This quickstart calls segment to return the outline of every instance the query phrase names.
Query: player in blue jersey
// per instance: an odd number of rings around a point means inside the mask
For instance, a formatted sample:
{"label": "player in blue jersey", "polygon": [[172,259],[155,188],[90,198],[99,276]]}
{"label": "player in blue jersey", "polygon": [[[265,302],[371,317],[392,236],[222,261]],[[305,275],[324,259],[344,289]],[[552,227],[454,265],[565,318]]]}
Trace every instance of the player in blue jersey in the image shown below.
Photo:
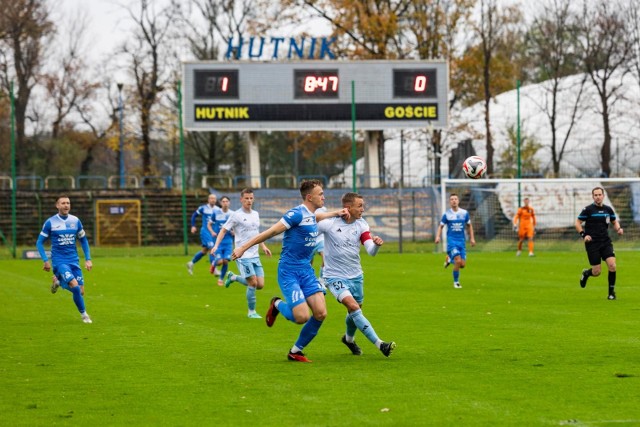
{"label": "player in blue jersey", "polygon": [[[241,191],[241,208],[234,212],[224,224],[218,234],[212,253],[217,253],[221,251],[219,247],[227,236],[233,231],[236,247],[240,246],[259,234],[260,220],[258,212],[252,209],[254,201],[254,194],[252,189],[246,188]],[[261,263],[257,244],[245,250],[240,258],[235,259],[241,275],[235,275],[230,270],[223,284],[228,288],[232,282],[237,282],[247,287],[246,294],[249,318],[257,319],[262,318],[255,310],[256,306],[256,291],[264,288],[264,270]],[[271,252],[263,242],[261,246],[266,255],[271,256]]]}
{"label": "player in blue jersey", "polygon": [[[69,214],[71,206],[69,197],[63,195],[58,197],[56,201],[57,214],[46,220],[40,233],[36,244],[40,255],[44,263],[43,270],[49,273],[53,268],[54,280],[50,291],[56,294],[58,287],[62,287],[72,293],[74,302],[84,323],[93,323],[85,308],[84,293],[84,281],[82,271],[80,267],[76,241],[79,240],[85,257],[85,267],[88,272],[92,269],[92,264],[88,240],[80,220],[76,216]],[[48,259],[44,244],[47,240],[51,240],[51,261]]]}
{"label": "player in blue jersey", "polygon": [[384,242],[379,236],[371,235],[368,223],[362,217],[364,210],[364,201],[362,196],[352,191],[343,195],[342,200],[343,206],[349,210],[350,218],[346,220],[342,218],[332,218],[321,221],[318,225],[319,232],[325,234],[325,267],[323,271],[326,286],[337,301],[345,306],[348,312],[346,319],[346,333],[342,336],[342,341],[354,355],[361,355],[362,351],[355,341],[354,337],[357,329],[363,334],[388,358],[396,347],[396,342],[385,342],[380,339],[369,321],[362,312],[362,305],[364,297],[364,278],[360,255],[360,246],[364,246],[369,255],[375,256]]}
{"label": "player in blue jersey", "polygon": [[440,241],[443,228],[447,226],[447,257],[445,263],[445,268],[453,262],[453,284],[454,288],[462,288],[459,280],[460,274],[460,270],[466,266],[466,248],[465,225],[468,231],[470,245],[475,247],[475,243],[474,233],[469,214],[467,211],[459,207],[459,199],[457,194],[452,193],[449,198],[450,208],[443,215],[436,234],[435,241],[437,245]]}
{"label": "player in blue jersey", "polygon": [[620,236],[624,231],[619,222],[613,209],[609,206],[604,204],[605,193],[603,187],[596,187],[591,190],[594,203],[584,208],[578,216],[575,222],[576,229],[584,241],[590,267],[582,271],[580,282],[582,288],[586,287],[587,281],[590,276],[598,277],[601,273],[601,259],[606,262],[608,270],[608,300],[616,300],[615,286],[616,282],[616,259],[613,245],[608,233],[609,223]]}
{"label": "player in blue jersey", "polygon": [[233,249],[233,233],[225,233],[218,244],[218,238],[223,227],[223,226],[231,216],[233,212],[230,209],[230,198],[224,195],[220,200],[220,209],[211,217],[213,232],[216,236],[216,240],[214,244],[214,248],[211,249],[210,254],[215,256],[214,264],[216,268],[220,266],[219,275],[220,277],[217,282],[218,286],[223,286],[224,284],[223,279],[227,273],[228,268],[228,264],[231,259],[231,253]]}
{"label": "player in blue jersey", "polygon": [[284,232],[282,251],[278,266],[278,280],[284,299],[277,297],[272,298],[266,317],[267,326],[271,327],[279,313],[292,322],[304,325],[297,340],[288,353],[288,359],[292,361],[310,362],[302,351],[317,334],[327,314],[323,289],[316,276],[311,264],[311,258],[316,244],[315,239],[318,233],[317,221],[334,216],[350,216],[347,209],[324,213],[315,213],[317,209],[324,205],[324,193],[321,182],[316,179],[301,182],[300,191],[303,200],[302,204],[288,211],[277,223],[234,250],[232,255],[233,259],[239,259],[248,248]]}
{"label": "player in blue jersey", "polygon": [[202,247],[201,251],[195,254],[192,260],[187,263],[187,267],[188,273],[192,275],[194,264],[206,255],[209,254],[210,268],[211,273],[213,273],[215,257],[210,254],[210,251],[213,247],[215,239],[215,234],[211,226],[211,219],[220,208],[216,205],[217,199],[216,194],[209,194],[207,204],[204,204],[194,211],[191,217],[191,233],[195,234],[197,230],[196,221],[198,216],[202,216],[202,225],[200,229],[200,236]]}

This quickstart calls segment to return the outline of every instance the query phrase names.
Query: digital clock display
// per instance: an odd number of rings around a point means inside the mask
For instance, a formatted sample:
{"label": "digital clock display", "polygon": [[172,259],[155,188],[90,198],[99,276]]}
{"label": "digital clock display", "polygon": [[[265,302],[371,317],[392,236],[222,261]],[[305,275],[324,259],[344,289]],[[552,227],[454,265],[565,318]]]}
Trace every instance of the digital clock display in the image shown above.
{"label": "digital clock display", "polygon": [[196,99],[236,99],[239,97],[238,82],[238,70],[194,70],[194,94]]}
{"label": "digital clock display", "polygon": [[296,69],[294,72],[294,99],[337,99],[339,96],[339,75],[338,70],[302,70]]}
{"label": "digital clock display", "polygon": [[393,94],[394,98],[433,98],[437,97],[437,78],[435,69],[425,69],[421,70],[393,69]]}

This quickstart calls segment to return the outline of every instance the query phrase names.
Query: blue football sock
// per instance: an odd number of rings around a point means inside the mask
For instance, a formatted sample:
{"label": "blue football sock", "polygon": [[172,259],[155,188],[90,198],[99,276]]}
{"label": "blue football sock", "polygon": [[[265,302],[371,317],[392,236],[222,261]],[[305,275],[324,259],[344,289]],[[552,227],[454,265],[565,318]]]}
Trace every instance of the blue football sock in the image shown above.
{"label": "blue football sock", "polygon": [[284,317],[290,321],[295,322],[293,314],[292,309],[286,301],[282,300],[281,300],[277,307],[279,311]]}
{"label": "blue football sock", "polygon": [[302,350],[305,346],[309,344],[317,334],[319,329],[323,322],[317,320],[312,316],[304,325],[301,330],[300,334],[297,341],[294,345]]}
{"label": "blue football sock", "polygon": [[194,264],[198,262],[204,255],[202,252],[197,252],[193,258],[192,261]]}
{"label": "blue football sock", "polygon": [[349,315],[359,330],[374,344],[378,341],[378,337],[374,329],[366,317],[365,317],[360,309],[353,312]]}
{"label": "blue football sock", "polygon": [[78,310],[81,314],[86,312],[85,307],[84,299],[82,295],[80,286],[76,286],[71,288],[70,289],[73,295],[73,300]]}
{"label": "blue football sock", "polygon": [[220,277],[223,278],[224,278],[227,272],[228,268],[228,263],[223,263],[220,272]]}
{"label": "blue football sock", "polygon": [[256,307],[256,288],[251,286],[247,286],[246,297],[249,310],[250,310],[254,311]]}
{"label": "blue football sock", "polygon": [[209,261],[211,265],[214,265],[215,261],[215,256],[210,254],[209,252]]}
{"label": "blue football sock", "polygon": [[454,269],[453,274],[453,278],[454,282],[459,282],[460,271],[455,271]]}
{"label": "blue football sock", "polygon": [[345,322],[346,324],[346,335],[352,337],[354,337],[357,330],[358,329],[356,325],[351,317],[349,313],[347,313]]}

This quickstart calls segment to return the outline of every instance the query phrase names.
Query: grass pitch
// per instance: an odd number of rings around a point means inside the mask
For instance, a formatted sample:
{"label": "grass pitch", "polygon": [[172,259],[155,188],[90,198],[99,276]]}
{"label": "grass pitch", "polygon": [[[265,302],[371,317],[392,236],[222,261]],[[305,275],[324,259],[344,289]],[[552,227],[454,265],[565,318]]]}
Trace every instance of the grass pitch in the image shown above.
{"label": "grass pitch", "polygon": [[[85,274],[87,309],[95,323],[83,325],[67,291],[49,294],[49,275],[42,272],[40,261],[0,260],[3,275],[0,347],[0,426],[107,425],[343,426],[348,424],[401,426],[412,425],[486,426],[503,425],[640,425],[640,308],[640,255],[636,252],[618,252],[618,301],[607,301],[606,273],[590,280],[585,290],[578,286],[579,273],[587,264],[585,252],[539,252],[535,258],[514,257],[513,253],[478,253],[471,249],[461,277],[462,289],[452,288],[451,268],[442,269],[443,255],[429,253],[364,255],[365,281],[365,313],[382,339],[397,341],[396,351],[388,360],[360,334],[356,337],[365,354],[353,357],[340,341],[344,328],[345,309],[328,296],[328,317],[315,340],[304,350],[313,364],[289,363],[285,356],[301,328],[279,317],[272,329],[261,320],[247,319],[244,287],[234,283],[228,290],[217,286],[204,261],[196,264],[194,276],[188,276],[184,265],[189,257],[106,257],[95,251],[94,270]],[[263,258],[267,277],[265,290],[258,292],[258,311],[264,315],[271,297],[280,294],[276,281],[276,258]]]}

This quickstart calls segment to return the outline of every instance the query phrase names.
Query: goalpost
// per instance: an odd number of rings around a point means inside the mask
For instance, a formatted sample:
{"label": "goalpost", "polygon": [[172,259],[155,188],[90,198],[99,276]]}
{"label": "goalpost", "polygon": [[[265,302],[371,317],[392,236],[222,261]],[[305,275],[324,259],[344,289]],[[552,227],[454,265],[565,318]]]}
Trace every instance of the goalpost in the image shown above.
{"label": "goalpost", "polygon": [[[593,202],[591,191],[594,187],[603,187],[605,191],[605,203],[613,208],[624,230],[624,236],[619,236],[609,227],[615,250],[640,250],[640,178],[586,178],[581,179],[444,179],[441,184],[440,215],[449,207],[448,197],[452,193],[458,193],[460,200],[460,207],[469,211],[474,229],[477,245],[481,250],[492,251],[516,251],[517,235],[513,230],[513,219],[524,198],[530,198],[530,205],[534,210],[537,222],[535,240],[536,250],[579,250],[583,244],[575,229],[575,220],[582,209]],[[443,245],[447,244],[445,235]]]}

